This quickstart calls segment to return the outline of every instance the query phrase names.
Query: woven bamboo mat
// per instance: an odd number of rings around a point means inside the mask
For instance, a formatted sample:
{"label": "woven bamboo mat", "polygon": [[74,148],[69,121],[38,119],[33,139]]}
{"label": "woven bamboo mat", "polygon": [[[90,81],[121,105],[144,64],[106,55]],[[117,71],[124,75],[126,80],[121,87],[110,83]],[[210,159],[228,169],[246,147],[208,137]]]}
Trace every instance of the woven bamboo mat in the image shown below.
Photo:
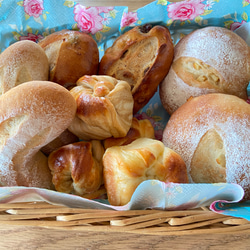
{"label": "woven bamboo mat", "polygon": [[122,232],[153,235],[176,235],[221,233],[250,232],[250,221],[244,219],[232,217],[215,213],[205,208],[201,208],[192,210],[174,211],[144,210],[117,211],[109,210],[102,210],[75,208],[71,208],[49,204],[45,202],[38,202],[34,203],[24,203],[0,204],[0,223],[4,224],[26,226],[31,226],[55,229],[67,230],[88,231],[115,232]]}

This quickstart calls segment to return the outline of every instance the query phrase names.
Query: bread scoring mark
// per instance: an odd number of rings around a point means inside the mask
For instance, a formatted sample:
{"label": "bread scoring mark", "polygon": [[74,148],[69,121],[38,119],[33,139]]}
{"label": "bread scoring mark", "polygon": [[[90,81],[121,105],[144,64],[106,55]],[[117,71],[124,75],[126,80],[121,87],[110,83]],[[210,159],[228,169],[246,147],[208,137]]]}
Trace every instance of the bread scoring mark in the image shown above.
{"label": "bread scoring mark", "polygon": [[135,43],[128,48],[130,49],[125,50],[122,55],[112,66],[109,70],[109,74],[118,79],[126,81],[130,84],[133,94],[137,88],[140,84],[145,75],[150,69],[156,60],[158,47],[158,39],[155,37],[149,37],[146,39],[144,39],[139,42]]}
{"label": "bread scoring mark", "polygon": [[211,66],[207,64],[202,61],[195,58],[185,57],[180,57],[179,59],[174,62],[172,66],[179,78],[180,78],[187,84],[194,87],[223,90],[223,80],[221,76],[217,70],[216,70]]}
{"label": "bread scoring mark", "polygon": [[215,129],[209,129],[203,136],[200,141],[194,153],[190,166],[190,170],[191,176],[194,182],[206,182],[213,183],[226,182],[226,160],[224,144],[222,139]]}
{"label": "bread scoring mark", "polygon": [[0,123],[0,151],[3,148],[8,140],[9,139],[13,137],[18,133],[20,128],[24,122],[28,120],[29,116],[28,114],[22,114],[22,115],[11,117],[7,119]]}

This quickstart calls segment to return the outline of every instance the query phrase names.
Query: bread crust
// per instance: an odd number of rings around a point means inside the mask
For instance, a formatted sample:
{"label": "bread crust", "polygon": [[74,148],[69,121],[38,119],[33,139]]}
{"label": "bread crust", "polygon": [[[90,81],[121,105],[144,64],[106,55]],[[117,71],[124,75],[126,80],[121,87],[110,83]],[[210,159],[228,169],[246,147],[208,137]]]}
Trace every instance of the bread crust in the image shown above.
{"label": "bread crust", "polygon": [[249,152],[250,144],[249,140],[250,132],[250,105],[242,99],[236,96],[218,93],[212,93],[193,98],[184,104],[172,114],[167,124],[163,134],[163,141],[164,145],[171,148],[181,155],[187,166],[190,182],[203,182],[210,183],[219,182],[238,183],[243,187],[247,198],[250,198],[250,159]]}
{"label": "bread crust", "polygon": [[247,99],[247,88],[250,77],[250,49],[243,39],[233,32],[225,28],[219,27],[206,27],[192,32],[179,41],[174,50],[174,59],[168,74],[161,84],[159,89],[161,101],[164,107],[170,115],[179,107],[186,102],[188,98],[210,93],[222,93],[235,95],[245,100]]}
{"label": "bread crust", "polygon": [[17,86],[13,88],[0,97],[0,182],[2,186],[27,186],[47,188],[53,188],[52,180],[50,171],[48,167],[47,157],[41,153],[40,149],[61,134],[69,125],[75,116],[76,108],[76,104],[74,99],[68,90],[61,86],[55,83],[46,81],[30,81]]}
{"label": "bread crust", "polygon": [[99,52],[97,44],[93,38],[89,34],[83,33],[79,31],[67,30],[62,30],[57,32],[52,33],[39,42],[39,44],[44,50],[49,60],[50,72],[49,76],[49,80],[58,83],[64,87],[68,87],[74,85],[78,79],[84,75],[88,75],[97,74],[99,62]]}
{"label": "bread crust", "polygon": [[133,114],[137,113],[141,108],[145,106],[157,90],[157,87],[167,74],[173,59],[174,50],[172,41],[169,30],[165,27],[156,25],[158,26],[146,28],[138,26],[128,31],[117,38],[112,46],[106,50],[100,62],[99,69],[99,74],[104,74],[112,76],[120,80],[125,80],[130,84],[134,100],[134,107]]}
{"label": "bread crust", "polygon": [[48,80],[49,74],[49,66],[48,59],[43,49],[39,45],[32,41],[27,40],[23,40],[15,43],[11,45],[5,50],[1,53],[0,58],[0,96],[12,88],[20,84],[28,81],[37,80],[45,81]]}

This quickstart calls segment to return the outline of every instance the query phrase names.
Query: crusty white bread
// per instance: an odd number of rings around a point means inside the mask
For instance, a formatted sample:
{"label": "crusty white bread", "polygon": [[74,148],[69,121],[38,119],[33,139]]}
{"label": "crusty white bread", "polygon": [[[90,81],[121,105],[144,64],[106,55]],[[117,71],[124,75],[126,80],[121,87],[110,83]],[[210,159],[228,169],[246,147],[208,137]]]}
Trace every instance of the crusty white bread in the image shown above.
{"label": "crusty white bread", "polygon": [[170,115],[179,107],[186,102],[188,98],[210,93],[222,93],[235,95],[243,99],[247,100],[247,86],[250,79],[250,49],[245,41],[235,33],[225,28],[217,27],[206,27],[192,32],[179,41],[174,50],[174,59],[168,74],[160,85],[160,95],[161,101],[164,107]]}
{"label": "crusty white bread", "polygon": [[76,110],[76,104],[74,99],[68,90],[56,83],[45,81],[30,81],[17,86],[8,91],[0,97],[0,185],[5,186],[28,186],[46,188],[53,188],[52,180],[50,171],[48,167],[47,157],[41,153],[40,149],[61,134],[67,128],[74,118]]}
{"label": "crusty white bread", "polygon": [[219,93],[212,93],[192,98],[175,111],[170,118],[163,133],[163,142],[166,146],[171,148],[181,155],[187,166],[190,180],[197,183],[216,183],[220,182],[237,183],[241,185],[244,189],[248,200],[250,197],[250,157],[249,153],[250,145],[250,105],[244,100],[236,96]]}
{"label": "crusty white bread", "polygon": [[42,80],[40,81],[48,80],[49,74],[49,68],[48,59],[43,49],[39,45],[32,41],[27,40],[23,40],[15,43],[11,45],[5,50],[1,53],[0,58],[0,95],[1,95],[10,89],[20,84],[28,81],[37,80]]}

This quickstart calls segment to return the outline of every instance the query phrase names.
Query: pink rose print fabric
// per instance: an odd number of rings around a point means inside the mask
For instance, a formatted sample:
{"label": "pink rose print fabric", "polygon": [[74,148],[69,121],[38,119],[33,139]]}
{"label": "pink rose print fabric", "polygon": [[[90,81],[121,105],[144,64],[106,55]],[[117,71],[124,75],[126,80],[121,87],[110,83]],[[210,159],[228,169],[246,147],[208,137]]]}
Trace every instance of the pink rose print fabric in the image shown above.
{"label": "pink rose print fabric", "polygon": [[235,22],[230,25],[230,30],[234,31],[235,30],[245,23],[247,22],[243,20],[240,22]]}
{"label": "pink rose print fabric", "polygon": [[31,34],[33,33],[28,33],[28,35],[26,36],[21,36],[20,35],[19,40],[30,40],[36,42],[38,42],[41,38],[42,40],[43,36],[38,34],[39,35]]}
{"label": "pink rose print fabric", "polygon": [[74,18],[77,23],[79,29],[84,32],[94,34],[103,29],[103,24],[104,18],[99,14],[103,13],[107,13],[113,9],[115,7],[86,7],[79,4],[77,4],[74,9]]}
{"label": "pink rose print fabric", "polygon": [[137,14],[136,12],[127,12],[129,13],[124,13],[124,14],[121,21],[121,28],[125,28],[124,27],[132,25],[136,23],[138,19]]}
{"label": "pink rose print fabric", "polygon": [[44,11],[43,0],[23,0],[23,4],[24,10],[27,15],[32,16],[36,18],[38,18],[41,14],[42,16],[43,9]]}
{"label": "pink rose print fabric", "polygon": [[191,0],[189,1],[179,2],[173,3],[168,5],[167,9],[168,13],[168,17],[172,19],[173,20],[178,20],[182,21],[191,20],[195,19],[196,17],[204,13],[204,10],[205,6],[202,2],[202,0]]}

